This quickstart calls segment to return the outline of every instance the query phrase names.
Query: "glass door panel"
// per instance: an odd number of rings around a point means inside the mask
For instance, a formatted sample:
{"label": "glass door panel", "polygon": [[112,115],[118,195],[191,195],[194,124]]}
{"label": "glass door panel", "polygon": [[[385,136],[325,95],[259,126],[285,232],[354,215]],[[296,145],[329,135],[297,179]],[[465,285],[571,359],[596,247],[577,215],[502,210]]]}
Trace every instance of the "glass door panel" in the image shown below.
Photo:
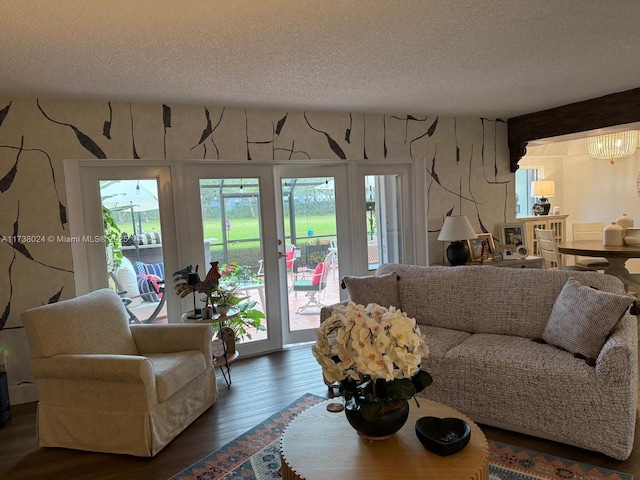
{"label": "glass door panel", "polygon": [[153,179],[130,179],[126,180],[99,180],[106,249],[107,269],[109,285],[122,296],[132,323],[167,323],[167,314],[164,295],[165,275],[157,180]]}
{"label": "glass door panel", "polygon": [[397,263],[423,265],[427,262],[426,190],[422,187],[426,184],[426,164],[424,160],[407,159],[391,161],[355,161],[350,179],[351,208],[354,213],[350,250],[353,254],[350,260],[351,275],[373,274],[378,265],[385,263]]}
{"label": "glass door panel", "polygon": [[367,262],[369,271],[375,271],[381,263],[404,263],[403,248],[404,244],[403,231],[403,212],[402,203],[403,195],[401,178],[400,174],[389,174],[387,175],[368,175],[364,176],[365,191],[367,246]]}
{"label": "glass door panel", "polygon": [[[131,162],[103,160],[98,162],[82,161],[65,161],[65,175],[67,179],[67,196],[69,204],[70,234],[80,241],[71,243],[74,266],[76,294],[80,295],[102,288],[111,288],[119,293],[127,307],[131,322],[150,323],[162,323],[180,321],[181,307],[171,291],[163,295],[165,272],[174,272],[177,266],[176,228],[171,185],[171,171],[168,165],[131,165]],[[172,283],[168,281],[168,287],[172,289]]]}
{"label": "glass door panel", "polygon": [[281,178],[283,221],[283,227],[286,239],[285,251],[287,268],[288,316],[288,331],[292,332],[317,328],[319,324],[320,307],[340,301],[337,257],[337,228],[334,177],[289,177]]}
{"label": "glass door panel", "polygon": [[332,304],[346,298],[346,292],[340,288],[340,280],[343,275],[351,275],[349,240],[353,222],[350,208],[349,183],[349,165],[344,161],[320,165],[278,165],[275,170],[276,196],[279,203],[276,213],[278,237],[282,243],[281,255],[286,267],[286,289],[281,298],[282,305],[283,341],[285,345],[315,340],[315,331],[320,323],[320,311],[322,306]]}
{"label": "glass door panel", "polygon": [[[204,280],[211,267],[211,262],[218,262],[220,277],[219,284],[226,289],[235,289],[237,295],[243,298],[238,306],[248,314],[243,316],[245,324],[241,325],[231,322],[224,323],[236,331],[238,351],[242,357],[282,348],[281,315],[279,292],[286,287],[280,285],[280,271],[274,214],[274,194],[273,165],[253,163],[249,166],[231,162],[185,162],[177,209],[186,213],[180,219],[183,234],[180,239],[183,268],[189,265],[198,266],[200,279]],[[197,295],[197,308],[205,307],[205,295],[201,293]],[[183,302],[183,308],[188,305],[192,311],[194,307]]]}
{"label": "glass door panel", "polygon": [[[199,180],[200,200],[202,216],[203,246],[205,253],[205,263],[208,272],[212,262],[217,262],[221,276],[220,287],[233,290],[244,299],[238,305],[244,315],[260,318],[259,312],[266,317],[259,322],[260,326],[230,325],[235,330],[240,344],[267,339],[266,301],[264,280],[262,231],[261,227],[260,184],[258,178],[211,178]],[[202,279],[206,272],[202,272]]]}

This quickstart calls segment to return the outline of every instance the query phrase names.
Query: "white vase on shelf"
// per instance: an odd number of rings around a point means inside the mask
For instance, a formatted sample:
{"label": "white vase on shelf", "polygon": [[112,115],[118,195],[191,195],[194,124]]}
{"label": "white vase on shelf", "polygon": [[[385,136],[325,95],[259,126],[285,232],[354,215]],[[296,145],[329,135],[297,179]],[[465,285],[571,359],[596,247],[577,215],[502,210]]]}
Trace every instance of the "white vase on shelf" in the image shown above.
{"label": "white vase on shelf", "polygon": [[610,246],[620,246],[624,245],[623,235],[624,229],[614,221],[609,225],[603,229],[603,245]]}

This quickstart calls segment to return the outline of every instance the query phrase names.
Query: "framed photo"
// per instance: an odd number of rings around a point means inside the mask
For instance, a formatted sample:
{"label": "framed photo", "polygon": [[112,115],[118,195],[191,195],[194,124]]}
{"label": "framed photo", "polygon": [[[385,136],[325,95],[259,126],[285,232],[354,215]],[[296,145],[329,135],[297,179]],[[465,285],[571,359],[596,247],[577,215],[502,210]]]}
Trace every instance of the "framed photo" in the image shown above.
{"label": "framed photo", "polygon": [[481,233],[474,239],[469,239],[468,244],[470,252],[470,257],[472,261],[479,261],[483,259],[483,255],[487,254],[485,258],[492,258],[495,251],[495,246],[493,237],[491,233]]}
{"label": "framed photo", "polygon": [[499,225],[500,241],[502,245],[502,251],[504,258],[515,258],[517,254],[517,250],[519,246],[526,246],[526,237],[524,224],[520,223],[506,223]]}

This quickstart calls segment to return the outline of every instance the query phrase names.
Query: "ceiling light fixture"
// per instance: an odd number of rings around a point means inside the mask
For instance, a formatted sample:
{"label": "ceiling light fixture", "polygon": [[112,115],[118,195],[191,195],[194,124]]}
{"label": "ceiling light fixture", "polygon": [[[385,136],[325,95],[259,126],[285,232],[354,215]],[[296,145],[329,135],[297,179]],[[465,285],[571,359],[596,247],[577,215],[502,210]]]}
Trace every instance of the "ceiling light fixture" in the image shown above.
{"label": "ceiling light fixture", "polygon": [[595,136],[588,138],[588,152],[591,157],[597,159],[608,159],[613,166],[615,159],[630,156],[635,152],[637,146],[638,136],[638,131],[634,130],[622,132]]}

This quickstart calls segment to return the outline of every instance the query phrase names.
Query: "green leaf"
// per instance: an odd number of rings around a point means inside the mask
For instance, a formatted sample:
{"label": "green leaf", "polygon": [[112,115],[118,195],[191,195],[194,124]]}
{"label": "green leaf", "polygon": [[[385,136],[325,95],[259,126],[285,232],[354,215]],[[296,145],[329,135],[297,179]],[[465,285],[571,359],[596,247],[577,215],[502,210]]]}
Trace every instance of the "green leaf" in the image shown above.
{"label": "green leaf", "polygon": [[416,389],[411,379],[404,378],[402,379],[398,379],[388,382],[387,383],[387,389],[386,394],[387,398],[396,399],[408,399],[414,396],[416,392]]}
{"label": "green leaf", "polygon": [[423,370],[419,370],[417,374],[412,377],[411,382],[413,383],[416,392],[420,392],[430,385],[433,381],[431,375],[427,372]]}
{"label": "green leaf", "polygon": [[383,405],[383,402],[363,402],[359,404],[360,408],[361,414],[364,419],[368,421],[372,421],[376,418],[380,411]]}

